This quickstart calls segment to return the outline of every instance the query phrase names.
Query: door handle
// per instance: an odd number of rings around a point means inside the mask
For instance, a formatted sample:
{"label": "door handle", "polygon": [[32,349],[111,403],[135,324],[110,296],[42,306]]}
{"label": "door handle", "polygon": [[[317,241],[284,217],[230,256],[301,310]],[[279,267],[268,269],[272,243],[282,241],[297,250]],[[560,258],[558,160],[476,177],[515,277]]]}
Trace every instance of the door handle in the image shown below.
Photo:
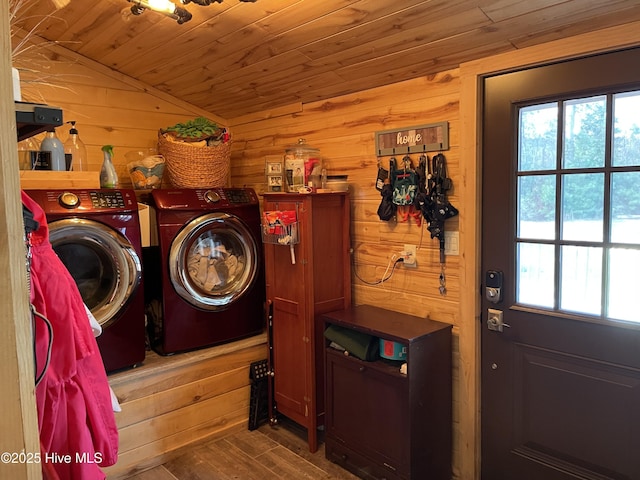
{"label": "door handle", "polygon": [[487,322],[487,326],[489,330],[495,331],[502,332],[504,327],[509,327],[511,326],[503,322],[503,311],[501,310],[493,309],[489,308],[488,311]]}

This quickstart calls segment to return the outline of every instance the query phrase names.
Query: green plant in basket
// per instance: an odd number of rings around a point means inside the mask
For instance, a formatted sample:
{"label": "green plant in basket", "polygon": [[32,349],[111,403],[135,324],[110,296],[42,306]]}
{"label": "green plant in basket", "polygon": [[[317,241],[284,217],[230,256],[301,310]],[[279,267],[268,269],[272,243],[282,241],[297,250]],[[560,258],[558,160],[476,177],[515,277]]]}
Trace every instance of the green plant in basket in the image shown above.
{"label": "green plant in basket", "polygon": [[216,123],[204,117],[199,117],[182,123],[178,123],[165,129],[164,132],[170,133],[175,140],[186,142],[197,142],[206,141],[206,145],[210,146],[228,141],[228,134],[227,130]]}

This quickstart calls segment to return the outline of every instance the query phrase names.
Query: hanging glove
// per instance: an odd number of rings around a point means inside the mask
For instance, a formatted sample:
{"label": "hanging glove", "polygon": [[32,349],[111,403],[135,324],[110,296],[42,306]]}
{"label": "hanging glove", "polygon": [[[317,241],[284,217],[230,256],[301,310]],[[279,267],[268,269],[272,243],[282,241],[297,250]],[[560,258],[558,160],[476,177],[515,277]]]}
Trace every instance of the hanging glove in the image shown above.
{"label": "hanging glove", "polygon": [[384,184],[381,191],[381,195],[382,199],[377,211],[378,216],[382,220],[387,221],[393,218],[396,214],[396,206],[393,202],[393,189],[391,185],[387,179]]}

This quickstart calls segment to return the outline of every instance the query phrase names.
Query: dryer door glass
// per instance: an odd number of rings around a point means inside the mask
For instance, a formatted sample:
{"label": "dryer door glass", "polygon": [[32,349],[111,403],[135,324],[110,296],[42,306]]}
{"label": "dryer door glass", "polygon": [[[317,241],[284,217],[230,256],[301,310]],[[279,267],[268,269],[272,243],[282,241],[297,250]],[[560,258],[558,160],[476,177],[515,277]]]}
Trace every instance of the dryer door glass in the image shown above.
{"label": "dryer door glass", "polygon": [[103,329],[107,327],[114,321],[133,295],[141,280],[142,271],[140,259],[132,245],[117,231],[101,223],[86,219],[70,218],[49,223],[50,241],[55,251],[69,271],[77,285],[84,302]]}
{"label": "dryer door glass", "polygon": [[199,217],[188,223],[176,236],[170,248],[169,265],[171,281],[177,293],[189,303],[204,310],[221,310],[227,308],[246,293],[254,283],[259,269],[259,261],[257,241],[244,222],[234,215],[223,213],[211,213]]}

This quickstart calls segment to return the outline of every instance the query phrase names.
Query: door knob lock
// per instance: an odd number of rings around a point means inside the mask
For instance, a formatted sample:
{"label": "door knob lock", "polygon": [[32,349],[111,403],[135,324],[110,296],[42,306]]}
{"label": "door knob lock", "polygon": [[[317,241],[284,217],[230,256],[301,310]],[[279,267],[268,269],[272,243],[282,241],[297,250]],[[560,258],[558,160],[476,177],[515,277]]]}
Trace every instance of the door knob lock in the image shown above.
{"label": "door knob lock", "polygon": [[487,326],[489,330],[495,331],[502,332],[504,327],[510,327],[510,325],[504,323],[503,318],[503,311],[501,310],[493,309],[489,308],[488,311],[487,322]]}

